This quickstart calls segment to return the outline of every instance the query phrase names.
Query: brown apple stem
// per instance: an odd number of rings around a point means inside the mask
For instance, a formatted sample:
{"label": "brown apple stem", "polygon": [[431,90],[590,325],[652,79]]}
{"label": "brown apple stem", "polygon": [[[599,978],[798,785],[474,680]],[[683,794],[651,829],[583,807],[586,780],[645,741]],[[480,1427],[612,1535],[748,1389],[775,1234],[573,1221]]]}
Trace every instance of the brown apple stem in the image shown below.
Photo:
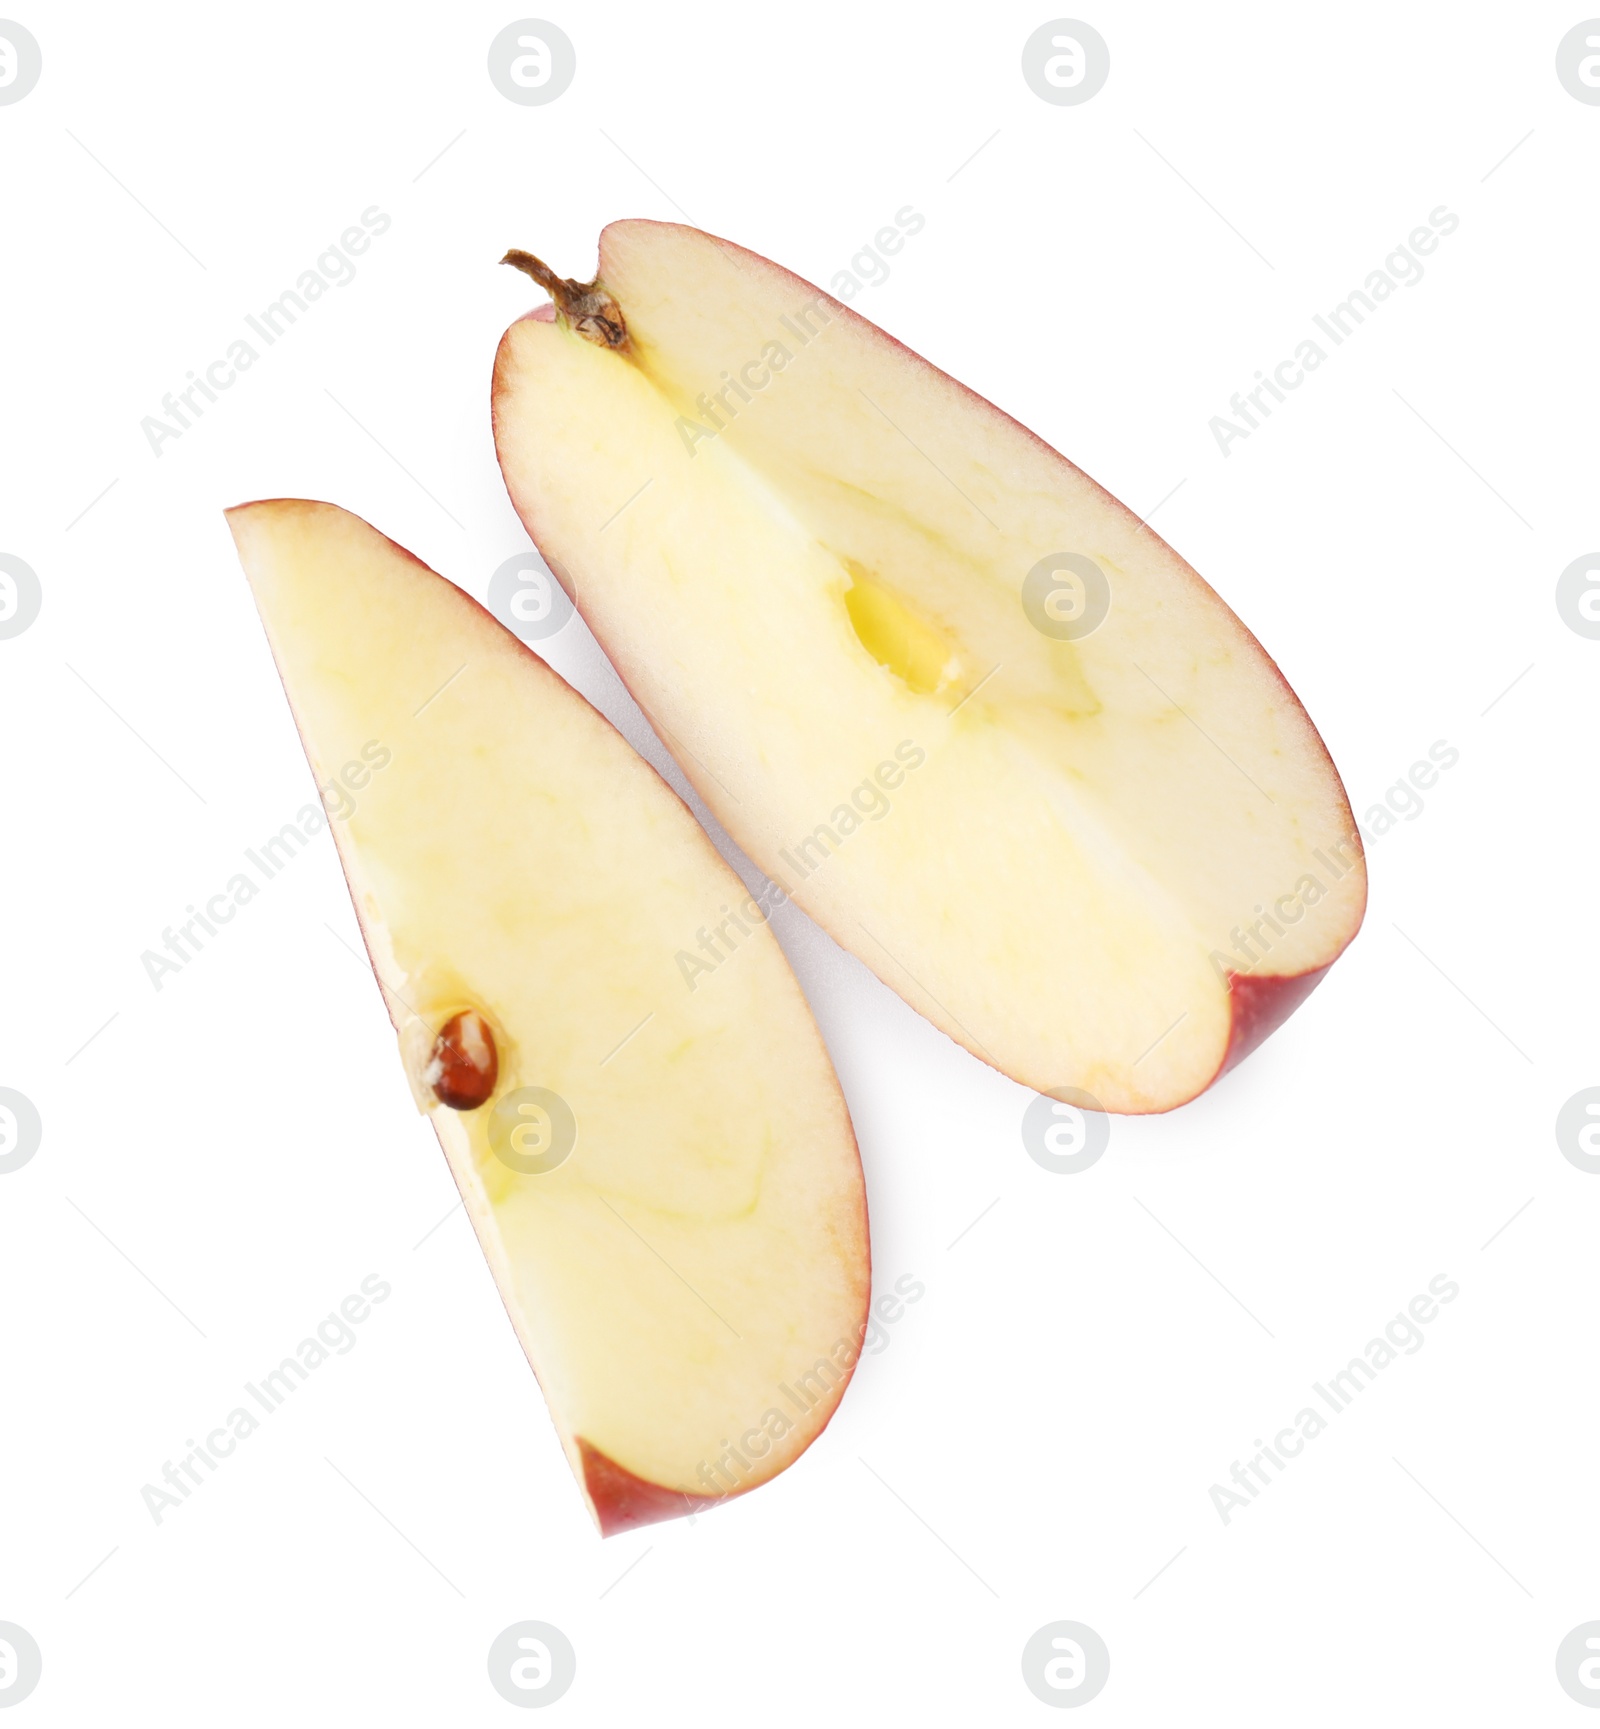
{"label": "brown apple stem", "polygon": [[539,259],[526,251],[511,249],[501,261],[525,273],[549,293],[558,311],[576,332],[588,340],[608,349],[626,351],[629,343],[628,331],[620,308],[614,298],[596,282],[583,283],[560,277]]}

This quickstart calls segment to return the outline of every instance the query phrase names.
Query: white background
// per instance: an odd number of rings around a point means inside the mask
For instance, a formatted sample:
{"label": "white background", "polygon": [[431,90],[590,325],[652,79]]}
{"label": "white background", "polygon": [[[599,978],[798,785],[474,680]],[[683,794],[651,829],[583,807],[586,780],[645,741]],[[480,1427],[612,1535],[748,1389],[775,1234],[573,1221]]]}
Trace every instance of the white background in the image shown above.
{"label": "white background", "polygon": [[[578,51],[574,84],[549,107],[515,107],[487,79],[488,41],[522,12],[502,6],[70,7],[6,0],[44,50],[39,87],[0,114],[5,306],[0,545],[39,572],[43,612],[0,652],[6,840],[0,1083],[28,1094],[45,1121],[39,1156],[0,1182],[0,1301],[4,1307],[0,1615],[34,1634],[46,1667],[18,1722],[492,1724],[518,1719],[485,1678],[489,1641],[515,1619],[553,1621],[577,1647],[577,1682],[550,1717],[574,1723],[1039,1722],[1019,1653],[1043,1622],[1081,1619],[1108,1642],[1112,1679],[1086,1712],[1104,1724],[1581,1721],[1554,1677],[1557,1642],[1599,1612],[1594,1437],[1599,1184],[1559,1156],[1554,1113],[1599,1076],[1592,881],[1599,646],[1566,629],[1552,601],[1559,570],[1596,545],[1595,181],[1600,115],[1562,90],[1554,49],[1585,12],[1566,7],[1092,5],[1112,74],[1085,106],[1049,107],[1021,79],[1021,45],[1050,9],[549,2]],[[909,1273],[926,1284],[816,1446],[778,1482],[705,1518],[596,1538],[425,1121],[414,1113],[326,835],[157,994],[138,958],[313,792],[220,509],[248,497],[301,494],[349,506],[475,595],[524,540],[494,464],[486,395],[496,338],[538,295],[496,259],[513,244],[584,276],[607,220],[687,217],[823,283],[907,203],[928,221],[857,309],[1025,422],[1143,513],[1221,591],[1282,663],[1365,812],[1439,738],[1461,752],[1422,812],[1375,843],[1367,927],[1310,1003],[1244,1067],[1175,1115],[1114,1122],[1107,1157],[1075,1178],[1030,1163],[1017,1132],[1028,1095],[958,1050],[790,910],[778,925],[834,1053],[864,1152],[880,1289]],[[374,1271],[394,1294],[276,1417],[158,1527],[139,1490]],[[1323,1437],[1225,1527],[1207,1492],[1441,1272],[1461,1294]],[[1405,289],[1225,459],[1207,426],[1441,203],[1461,224]],[[359,264],[192,429],[153,457],[139,425],[374,203],[394,221]],[[577,621],[546,653],[682,786]]]}

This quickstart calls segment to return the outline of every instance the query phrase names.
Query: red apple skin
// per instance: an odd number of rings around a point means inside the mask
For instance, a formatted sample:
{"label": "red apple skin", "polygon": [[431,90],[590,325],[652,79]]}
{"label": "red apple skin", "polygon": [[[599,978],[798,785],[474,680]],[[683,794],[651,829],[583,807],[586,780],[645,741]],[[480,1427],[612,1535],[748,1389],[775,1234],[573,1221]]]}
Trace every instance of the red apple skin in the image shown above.
{"label": "red apple skin", "polygon": [[1307,998],[1330,970],[1331,963],[1299,975],[1271,976],[1229,975],[1232,1012],[1229,1044],[1211,1085],[1255,1050]]}
{"label": "red apple skin", "polygon": [[583,1480],[602,1538],[663,1520],[689,1515],[717,1504],[722,1497],[696,1496],[672,1490],[638,1478],[579,1436],[577,1442],[583,1469]]}
{"label": "red apple skin", "polygon": [[[1107,503],[1171,553],[1187,578],[1214,598],[1243,639],[1259,654],[1300,714],[1343,796],[1343,784],[1325,741],[1281,669],[1250,630],[1205,579],[1124,504],[1039,435],[854,310],[796,274],[784,272],[826,305],[833,315],[865,326],[916,366],[925,369],[1016,427],[1025,437],[1086,480]],[[1118,1114],[1153,1115],[1179,1108],[1211,1087],[1252,1052],[1295,1011],[1358,934],[1367,909],[1364,891],[1362,906],[1342,947],[1321,967],[1300,975],[1259,977],[1229,974],[1233,1011],[1229,1042],[1215,1074],[1191,1096],[1162,1106]],[[545,554],[537,524],[519,503],[500,455],[502,364],[509,329],[497,349],[491,379],[491,419],[498,461],[507,492],[529,536],[585,621],[589,622],[577,589],[564,567]],[[693,763],[681,759],[672,739],[640,701],[639,705],[664,747],[703,796]],[[770,268],[785,269],[763,256],[721,237],[709,236],[721,250]],[[934,1024],[981,1062],[1005,1074],[984,1050],[938,1021]],[[1365,891],[1365,859],[1359,832],[1345,794],[1343,802],[1346,835],[1360,857]],[[858,956],[896,995],[906,995],[899,984],[868,954]],[[556,307],[548,301],[521,316],[544,323],[556,320]],[[829,934],[850,952],[856,952],[843,933],[829,929]],[[617,672],[632,695],[625,668],[617,665]],[[605,231],[599,245],[604,256]]]}

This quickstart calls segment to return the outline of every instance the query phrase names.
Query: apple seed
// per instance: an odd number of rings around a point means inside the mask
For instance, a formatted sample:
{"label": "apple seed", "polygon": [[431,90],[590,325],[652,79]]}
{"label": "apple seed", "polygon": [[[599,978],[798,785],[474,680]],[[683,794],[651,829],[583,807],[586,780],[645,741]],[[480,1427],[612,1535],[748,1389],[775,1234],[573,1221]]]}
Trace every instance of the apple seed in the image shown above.
{"label": "apple seed", "polygon": [[485,1018],[475,1010],[463,1010],[450,1018],[435,1037],[423,1077],[438,1101],[459,1112],[478,1109],[493,1095],[498,1075],[498,1053],[493,1034]]}

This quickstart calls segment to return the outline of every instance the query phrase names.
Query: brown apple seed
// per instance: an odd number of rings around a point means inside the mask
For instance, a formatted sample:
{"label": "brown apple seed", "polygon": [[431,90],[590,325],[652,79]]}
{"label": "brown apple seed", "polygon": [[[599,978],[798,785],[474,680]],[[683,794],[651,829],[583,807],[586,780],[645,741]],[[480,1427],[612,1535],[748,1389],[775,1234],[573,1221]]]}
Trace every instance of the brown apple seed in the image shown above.
{"label": "brown apple seed", "polygon": [[484,1017],[475,1010],[464,1010],[451,1017],[437,1034],[422,1078],[441,1103],[459,1112],[480,1108],[494,1093],[498,1075],[498,1053],[492,1031]]}

